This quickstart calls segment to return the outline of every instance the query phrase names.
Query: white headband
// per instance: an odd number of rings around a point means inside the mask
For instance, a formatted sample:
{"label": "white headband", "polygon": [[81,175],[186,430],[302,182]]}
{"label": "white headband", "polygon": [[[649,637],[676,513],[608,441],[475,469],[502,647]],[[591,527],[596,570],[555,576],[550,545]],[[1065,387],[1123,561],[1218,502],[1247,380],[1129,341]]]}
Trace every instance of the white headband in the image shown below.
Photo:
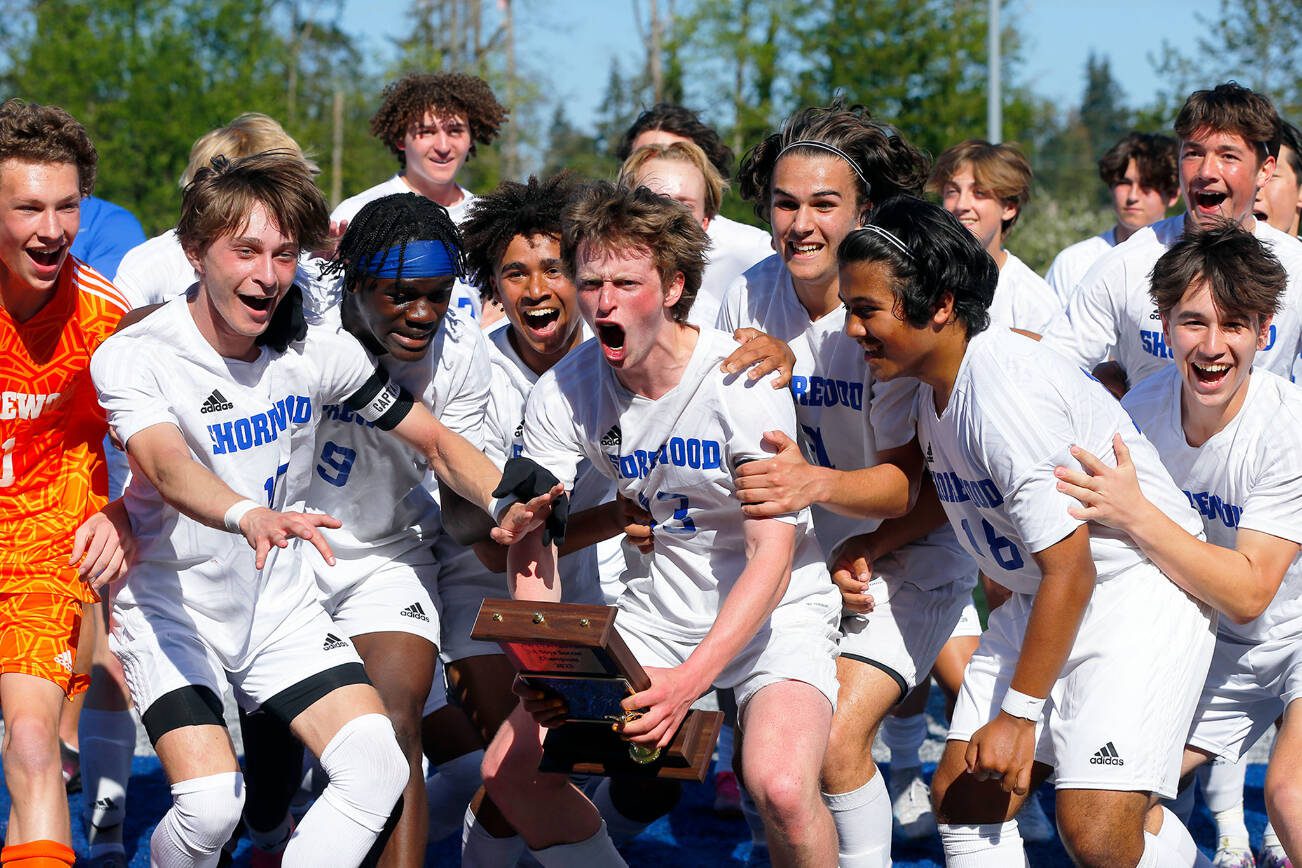
{"label": "white headband", "polygon": [[813,140],[802,139],[790,143],[781,150],[775,159],[775,163],[788,152],[800,146],[805,146],[823,150],[836,155],[846,162],[865,187],[865,198],[871,197],[872,186],[856,163],[847,153],[833,145],[824,142]]}
{"label": "white headband", "polygon": [[909,259],[913,260],[913,255],[906,245],[895,235],[891,232],[879,226],[873,224],[869,224],[861,228],[867,231],[872,232],[882,238],[895,247]]}

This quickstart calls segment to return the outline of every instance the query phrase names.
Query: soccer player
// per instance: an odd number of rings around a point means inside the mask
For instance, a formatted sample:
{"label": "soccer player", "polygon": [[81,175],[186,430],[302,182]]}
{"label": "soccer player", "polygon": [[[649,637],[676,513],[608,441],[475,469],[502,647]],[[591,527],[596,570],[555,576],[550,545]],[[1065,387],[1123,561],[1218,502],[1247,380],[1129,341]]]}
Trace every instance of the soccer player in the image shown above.
{"label": "soccer player", "polygon": [[1098,162],[1099,176],[1110,191],[1116,222],[1106,231],[1065,248],[1054,258],[1045,279],[1057,295],[1060,305],[1065,305],[1081,279],[1096,260],[1109,250],[1131,237],[1135,232],[1164,218],[1168,209],[1178,200],[1179,190],[1176,166],[1176,142],[1168,136],[1133,131],[1112,146]]}
{"label": "soccer player", "polygon": [[94,188],[98,156],[84,128],[63,109],[10,99],[0,105],[0,344],[5,362],[0,369],[0,706],[5,720],[4,772],[12,803],[1,861],[6,866],[73,865],[67,800],[61,766],[58,727],[64,700],[85,690],[89,679],[76,659],[83,608],[99,599],[91,584],[115,577],[124,561],[118,533],[129,530],[119,501],[105,511],[107,480],[103,442],[107,424],[90,388],[89,356],[113,331],[128,305],[105,278],[68,254],[79,229],[80,203]]}
{"label": "soccer player", "polygon": [[[355,644],[407,757],[409,774],[400,815],[385,848],[382,864],[421,865],[425,853],[427,815],[422,761],[422,709],[430,692],[440,640],[436,584],[439,565],[427,540],[416,529],[438,506],[425,492],[426,460],[406,444],[369,424],[343,404],[326,404],[317,431],[317,457],[306,503],[343,521],[343,528],[322,531],[336,559],[332,565],[308,551],[324,607],[341,633]],[[403,192],[371,201],[356,215],[340,243],[333,269],[342,273],[345,292],[341,305],[322,313],[327,322],[338,323],[378,358],[390,379],[422,402],[447,427],[482,449],[485,405],[489,398],[489,351],[482,332],[470,319],[448,310],[453,282],[463,274],[461,237],[445,209],[425,197]],[[254,770],[249,725],[244,726],[250,796],[244,813],[254,843],[273,853],[290,836],[289,797],[296,781],[266,781]],[[297,764],[267,762],[267,766],[297,769]],[[267,720],[252,727],[264,732]]]}
{"label": "soccer player", "polygon": [[[1056,489],[1055,466],[1068,463],[1071,443],[1104,455],[1118,433],[1132,453],[1144,495],[1188,533],[1199,533],[1199,518],[1117,402],[1075,365],[1032,339],[988,326],[998,277],[995,263],[953,216],[928,203],[902,198],[877,206],[867,227],[849,235],[839,251],[848,333],[859,341],[874,376],[887,381],[913,376],[921,381],[914,407],[918,441],[900,465],[875,467],[876,484],[860,488],[860,513],[878,514],[928,470],[953,528],[983,570],[1013,592],[995,611],[967,670],[932,790],[948,865],[1021,865],[1025,859],[1013,815],[1027,794],[1051,773],[1056,778],[1058,830],[1075,863],[1088,866],[1189,865],[1175,850],[1194,845],[1178,822],[1163,823],[1160,838],[1144,833],[1144,819],[1153,797],[1172,797],[1179,777],[1180,751],[1215,642],[1209,610],[1166,578],[1130,537],[1068,515],[1069,497]],[[1152,631],[1153,612],[1161,612],[1162,630]]]}
{"label": "soccer player", "polygon": [[[638,149],[651,144],[667,145],[676,142],[691,142],[698,146],[707,156],[725,182],[731,178],[733,154],[714,129],[703,123],[697,113],[683,106],[671,103],[658,103],[640,114],[625,133],[615,153],[621,161],[626,160]],[[711,275],[724,287],[748,268],[772,254],[769,235],[761,229],[716,214],[707,228],[711,243],[709,258]],[[712,322],[702,322],[704,326],[713,326]]]}
{"label": "soccer player", "polygon": [[[341,202],[331,214],[332,226],[341,231],[367,201],[390,194],[412,192],[430,199],[446,208],[454,222],[461,223],[475,195],[457,183],[456,177],[467,160],[475,154],[477,144],[490,145],[509,115],[486,82],[475,76],[456,73],[412,74],[385,86],[381,106],[370,120],[370,132],[394,153],[399,165],[397,173],[387,180]],[[461,281],[454,290],[453,306],[477,318],[480,314],[478,293]]]}
{"label": "soccer player", "polygon": [[1280,120],[1269,99],[1233,82],[1190,94],[1177,116],[1174,127],[1179,141],[1180,184],[1187,211],[1138,231],[1123,245],[1103,256],[1081,281],[1067,305],[1044,334],[1044,342],[1088,370],[1112,357],[1121,367],[1130,387],[1173,361],[1173,354],[1160,327],[1160,314],[1148,294],[1149,275],[1156,260],[1188,230],[1211,228],[1224,221],[1237,222],[1267,244],[1290,276],[1290,290],[1272,324],[1268,345],[1258,353],[1254,364],[1288,377],[1302,339],[1302,321],[1295,307],[1302,292],[1302,245],[1253,215],[1254,202],[1275,171]]}
{"label": "soccer player", "polygon": [[1221,611],[1215,652],[1184,753],[1183,774],[1217,755],[1235,763],[1284,714],[1265,785],[1267,809],[1288,858],[1302,862],[1302,790],[1296,772],[1302,757],[1302,726],[1296,701],[1302,694],[1302,453],[1302,391],[1270,371],[1253,368],[1254,355],[1269,341],[1269,326],[1287,288],[1287,274],[1261,241],[1233,224],[1204,232],[1186,233],[1155,264],[1149,288],[1176,361],[1127,393],[1122,404],[1156,447],[1168,470],[1201,516],[1206,542],[1173,525],[1136,487],[1134,465],[1123,445],[1117,444],[1115,468],[1079,447],[1072,450],[1086,472],[1061,467],[1061,489],[1081,501],[1071,514],[1116,528],[1131,537],[1175,582]]}
{"label": "soccer player", "polygon": [[[622,496],[641,502],[657,520],[649,575],[635,576],[619,600],[618,630],[653,679],[651,689],[625,699],[624,708],[646,710],[641,718],[623,725],[624,736],[644,745],[666,745],[693,701],[713,685],[734,688],[748,745],[743,752],[744,777],[764,816],[775,861],[827,865],[835,861],[835,829],[816,787],[836,695],[834,657],[837,605],[804,509],[769,519],[746,519],[735,496],[734,468],[765,455],[760,435],[774,426],[794,437],[795,421],[789,396],[763,382],[717,370],[736,344],[728,334],[687,326],[686,319],[705,261],[706,236],[686,209],[641,187],[631,190],[603,184],[590,189],[567,211],[561,251],[579,289],[579,305],[596,335],[541,378],[526,403],[523,456],[555,471],[567,487],[583,458],[614,480]],[[622,865],[597,811],[564,776],[538,774],[541,728],[563,712],[558,699],[524,690],[524,699],[490,746],[484,767],[487,791],[544,865]],[[558,599],[566,578],[556,572],[554,550],[535,533],[510,548],[508,563],[513,595],[521,599]]]}
{"label": "soccer player", "polygon": [[[916,382],[890,387],[900,395],[879,395],[859,346],[844,334],[845,309],[840,302],[836,250],[848,233],[862,225],[875,203],[899,194],[920,195],[926,176],[926,158],[891,128],[871,120],[862,108],[836,105],[801,110],[749,152],[739,172],[742,194],[771,225],[775,255],[745,272],[729,289],[719,313],[719,329],[753,328],[787,342],[797,358],[790,387],[800,432],[795,439],[767,432],[777,457],[746,464],[737,473],[738,492],[749,516],[766,516],[810,507],[824,561],[834,569],[848,569],[857,558],[865,560],[856,570],[874,601],[873,611],[842,618],[837,673],[840,693],[822,773],[822,789],[837,828],[841,866],[875,866],[889,863],[893,802],[870,754],[878,724],[919,681],[927,678],[941,646],[950,638],[975,582],[976,568],[944,521],[934,495],[902,537],[890,530],[876,535],[880,522],[844,514],[855,501],[856,471],[878,463],[879,453],[907,445],[913,436],[907,416]],[[865,414],[881,399],[903,410],[894,419],[879,413],[877,428],[869,428]]]}
{"label": "soccer player", "polygon": [[1274,173],[1269,181],[1259,189],[1253,208],[1253,216],[1286,234],[1297,237],[1299,229],[1299,218],[1302,214],[1302,131],[1290,123],[1282,120],[1280,130],[1280,144]]}
{"label": "soccer player", "polygon": [[[641,185],[684,204],[707,232],[712,222],[717,219],[727,183],[702,150],[693,142],[676,141],[666,144],[644,145],[633,152],[625,161],[619,173],[619,183],[629,186]],[[737,275],[728,263],[711,259],[703,275],[701,289],[693,306],[689,321],[696,326],[713,327],[725,292]]]}
{"label": "soccer player", "polygon": [[[123,255],[114,283],[135,309],[163,302],[185,291],[195,283],[197,276],[173,228],[138,245]],[[277,121],[265,114],[250,112],[239,115],[225,126],[211,130],[198,138],[192,145],[186,167],[178,182],[183,191],[198,171],[210,165],[212,159],[218,156],[234,159],[269,150],[288,150],[299,155],[314,174],[320,171]],[[301,277],[298,282],[306,289],[310,285],[307,279]]]}
{"label": "soccer player", "polygon": [[[319,243],[329,229],[326,205],[298,154],[272,151],[233,161],[219,159],[186,187],[177,233],[200,279],[195,293],[179,296],[104,343],[92,362],[92,375],[116,436],[138,469],[125,497],[141,551],[114,603],[114,645],[144,724],[172,785],[173,805],[152,834],[151,857],[158,866],[210,864],[238,821],[244,794],[233,748],[223,726],[219,693],[228,682],[243,709],[274,713],[318,757],[331,782],[296,830],[285,852],[286,864],[358,864],[383,827],[408,778],[408,765],[354,647],[321,606],[302,542],[312,543],[328,563],[335,560],[317,527],[339,527],[337,518],[299,512],[318,460],[314,434],[327,405],[341,404],[382,430],[390,430],[422,454],[436,474],[481,507],[495,509],[489,491],[499,475],[473,446],[440,424],[376,367],[354,337],[327,327],[304,325],[299,292],[291,287],[301,247]],[[546,506],[546,496],[504,512],[504,523],[517,531]]]}
{"label": "soccer player", "polygon": [[1062,306],[1053,291],[1043,279],[1005,248],[1004,244],[1030,198],[1032,178],[1031,167],[1023,154],[1012,145],[991,143],[972,139],[948,149],[937,158],[927,185],[929,191],[940,196],[943,206],[971,231],[999,267],[999,283],[989,312],[992,326],[999,328],[1015,328],[1040,335]]}

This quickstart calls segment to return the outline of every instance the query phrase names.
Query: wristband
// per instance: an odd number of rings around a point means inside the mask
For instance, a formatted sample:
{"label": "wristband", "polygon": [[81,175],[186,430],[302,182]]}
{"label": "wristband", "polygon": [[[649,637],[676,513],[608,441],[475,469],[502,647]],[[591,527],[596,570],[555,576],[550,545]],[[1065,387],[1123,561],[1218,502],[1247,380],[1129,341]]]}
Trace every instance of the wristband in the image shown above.
{"label": "wristband", "polygon": [[502,518],[511,506],[520,501],[514,495],[508,494],[501,497],[494,497],[489,504],[489,513],[496,523],[500,525]]}
{"label": "wristband", "polygon": [[1010,715],[1010,716],[1035,722],[1040,721],[1046,700],[1042,698],[1036,698],[1017,691],[1009,687],[1001,704],[1001,711]]}
{"label": "wristband", "polygon": [[240,527],[240,522],[245,515],[252,510],[259,508],[258,504],[251,500],[243,499],[232,505],[226,512],[223,520],[225,528],[231,533],[242,534]]}

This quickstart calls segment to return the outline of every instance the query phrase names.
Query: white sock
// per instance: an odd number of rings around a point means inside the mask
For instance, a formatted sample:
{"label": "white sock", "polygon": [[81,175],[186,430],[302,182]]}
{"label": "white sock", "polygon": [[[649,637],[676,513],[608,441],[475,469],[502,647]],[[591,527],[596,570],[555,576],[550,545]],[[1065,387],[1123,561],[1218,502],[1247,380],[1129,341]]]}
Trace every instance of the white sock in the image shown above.
{"label": "white sock", "polygon": [[927,736],[927,721],[925,713],[905,717],[887,716],[882,722],[880,730],[883,743],[890,749],[891,755],[890,764],[893,772],[897,769],[921,767],[919,749]]}
{"label": "white sock", "polygon": [[943,844],[947,868],[1024,868],[1028,864],[1015,819],[1003,823],[968,825],[938,823],[938,830]]}
{"label": "white sock", "polygon": [[574,843],[556,845],[539,850],[530,849],[530,854],[546,868],[621,868],[627,868],[627,864],[620,855],[609,835],[604,821],[597,832],[586,840]]}
{"label": "white sock", "polygon": [[1238,849],[1249,849],[1249,836],[1245,821],[1243,794],[1246,765],[1242,763],[1218,762],[1199,768],[1199,779],[1203,790],[1204,800],[1217,826],[1218,848],[1222,845]]}
{"label": "white sock", "polygon": [[1170,856],[1164,853],[1155,836],[1145,830],[1143,834],[1144,840],[1144,848],[1136,868],[1176,868],[1176,863],[1168,861],[1164,863],[1163,856]]}
{"label": "white sock", "polygon": [[245,826],[251,843],[259,849],[267,853],[281,853],[285,850],[294,828],[293,816],[287,812],[281,823],[271,830],[259,831],[254,829],[246,822]]}
{"label": "white sock", "polygon": [[121,826],[125,818],[126,796],[135,744],[136,728],[130,712],[84,708],[79,721],[79,737],[87,835],[91,856],[98,856],[111,851],[123,851]]}
{"label": "white sock", "polygon": [[436,773],[426,778],[426,786],[429,820],[429,838],[431,842],[440,841],[462,828],[464,816],[468,806],[482,782],[481,767],[484,754],[483,750],[475,750],[439,765]]}
{"label": "white sock", "polygon": [[217,864],[223,845],[239,822],[244,797],[243,776],[238,771],[185,780],[171,786],[173,804],[153,831],[150,843],[151,868],[211,868]]}
{"label": "white sock", "polygon": [[613,802],[611,795],[611,778],[602,778],[590,797],[603,820],[610,837],[616,846],[621,846],[631,841],[649,826],[650,822],[633,819],[622,814]]}
{"label": "white sock", "polygon": [[1162,806],[1163,819],[1161,828],[1155,837],[1145,831],[1146,851],[1150,837],[1155,842],[1158,848],[1159,861],[1154,864],[1176,868],[1211,868],[1211,861],[1199,851],[1187,828],[1168,807]]}
{"label": "white sock", "polygon": [[495,838],[484,829],[471,809],[467,807],[464,812],[461,863],[462,868],[513,868],[524,854],[526,848],[523,839],[517,835],[504,838]]}
{"label": "white sock", "polygon": [[726,724],[721,729],[717,744],[717,760],[714,773],[733,772],[734,732],[733,727]]}
{"label": "white sock", "polygon": [[1276,833],[1270,820],[1268,818],[1263,834],[1263,848],[1268,848],[1273,847],[1282,849],[1282,844]]}
{"label": "white sock", "polygon": [[890,865],[890,850],[892,830],[892,813],[891,802],[879,770],[866,784],[848,793],[838,794],[823,793],[823,798],[832,814],[839,839],[838,865],[842,868],[885,868]]}

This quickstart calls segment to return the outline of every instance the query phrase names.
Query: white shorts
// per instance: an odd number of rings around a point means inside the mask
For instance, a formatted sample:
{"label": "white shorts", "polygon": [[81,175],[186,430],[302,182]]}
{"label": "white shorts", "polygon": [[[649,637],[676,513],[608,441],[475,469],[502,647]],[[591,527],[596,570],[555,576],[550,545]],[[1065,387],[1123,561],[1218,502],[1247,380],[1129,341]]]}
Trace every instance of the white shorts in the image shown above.
{"label": "white shorts", "polygon": [[227,683],[231,686],[238,705],[246,711],[254,711],[267,702],[275,702],[286,691],[310,681],[316,675],[346,664],[363,664],[351,642],[318,604],[296,612],[279,626],[243,669],[236,671],[224,669],[217,656],[186,623],[145,613],[140,607],[117,608],[109,647],[121,662],[134,704],[142,718],[157,699],[189,685],[207,688],[220,698]]}
{"label": "white shorts", "polygon": [[910,582],[889,581],[877,575],[869,583],[865,593],[873,597],[875,605],[872,613],[847,615],[841,621],[840,655],[880,668],[899,684],[901,701],[921,678],[927,678],[941,649],[954,633],[965,607],[971,607],[971,579],[961,579],[939,587],[925,590]]}
{"label": "white shorts", "polygon": [[1222,636],[1217,641],[1211,665],[1193,721],[1187,744],[1235,762],[1251,748],[1279,717],[1290,703],[1302,696],[1302,639],[1296,636],[1249,644],[1230,640]]}
{"label": "white shorts", "polygon": [[975,605],[972,601],[969,593],[969,598],[952,633],[951,638],[978,637],[983,633],[979,615]]}
{"label": "white shorts", "polygon": [[[824,694],[835,709],[839,686],[836,676],[837,638],[837,610],[820,603],[796,603],[779,606],[770,619],[715,680],[715,688],[733,689],[740,720],[747,702],[763,687],[782,681],[793,680],[808,683]],[[626,618],[616,618],[616,627],[637,660],[645,666],[669,668],[681,665],[700,642],[672,638],[652,625]]]}
{"label": "white shorts", "polygon": [[[1152,792],[1171,799],[1177,788],[1184,742],[1211,657],[1215,635],[1210,610],[1181,591],[1151,564],[1145,563],[1095,586],[1071,652],[1050,694],[1037,733],[1036,760],[1053,767],[1057,788]],[[1016,668],[1034,595],[1017,593],[990,615],[989,626],[966,670],[948,736],[950,740],[965,741],[996,716]]]}
{"label": "white shorts", "polygon": [[425,702],[422,712],[423,719],[449,705],[447,693],[446,671],[442,659],[436,659],[436,669],[432,680],[430,692]]}
{"label": "white shorts", "polygon": [[437,647],[440,642],[440,610],[425,585],[434,586],[438,567],[431,553],[427,551],[411,552],[403,559],[379,560],[369,557],[354,558],[338,557],[335,568],[346,574],[355,574],[355,580],[321,602],[343,634],[350,637],[379,632],[400,632],[421,636]]}

